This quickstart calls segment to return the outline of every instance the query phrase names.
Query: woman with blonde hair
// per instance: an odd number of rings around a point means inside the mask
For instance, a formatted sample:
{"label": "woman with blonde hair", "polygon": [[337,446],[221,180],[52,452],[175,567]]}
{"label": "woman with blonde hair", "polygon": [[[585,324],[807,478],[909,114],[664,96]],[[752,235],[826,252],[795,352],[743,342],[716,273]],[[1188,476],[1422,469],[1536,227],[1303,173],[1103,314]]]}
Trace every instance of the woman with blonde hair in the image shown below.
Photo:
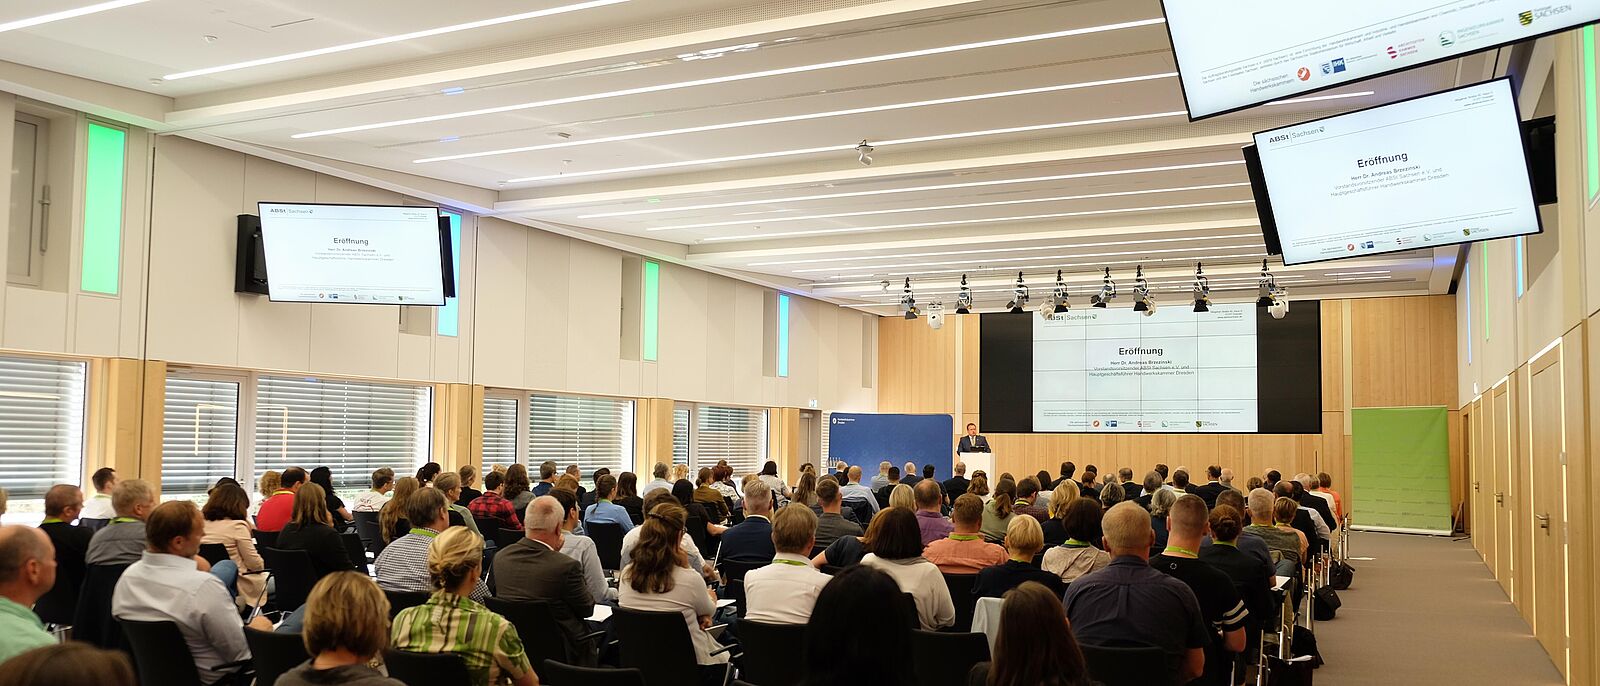
{"label": "woman with blonde hair", "polygon": [[309,555],[313,570],[318,578],[339,571],[352,570],[354,566],[345,550],[340,534],[332,527],[333,519],[326,506],[325,491],[316,483],[304,483],[295,494],[290,522],[281,530],[275,547],[284,550],[303,550]]}
{"label": "woman with blonde hair", "polygon": [[672,466],[672,481],[674,482],[687,479],[689,474],[689,468],[687,464],[681,463],[677,463]]}
{"label": "woman with blonde hair", "polygon": [[1166,547],[1168,536],[1167,518],[1170,510],[1177,500],[1177,492],[1168,488],[1159,488],[1152,494],[1150,509],[1153,529],[1155,533],[1155,542],[1152,548],[1152,555],[1158,554]]}
{"label": "woman with blonde hair", "polygon": [[698,664],[721,667],[730,660],[727,653],[718,651],[723,648],[706,630],[712,626],[712,616],[716,609],[714,596],[708,592],[700,574],[690,568],[686,555],[680,545],[685,530],[687,514],[684,508],[674,502],[663,502],[651,509],[640,528],[640,536],[623,571],[619,591],[619,605],[626,609],[646,611],[678,612],[684,617]]}
{"label": "woman with blonde hair", "polygon": [[818,503],[816,492],[817,477],[813,471],[803,471],[793,492],[792,501],[802,504],[808,507],[816,507]]}
{"label": "woman with blonde hair", "polygon": [[435,537],[428,547],[427,566],[433,593],[424,604],[401,611],[394,619],[390,637],[394,649],[422,653],[449,653],[457,655],[466,664],[471,686],[511,683],[517,686],[536,686],[538,682],[521,639],[509,621],[470,598],[479,583],[484,547],[483,539],[463,527],[450,527]]}
{"label": "woman with blonde hair", "polygon": [[1070,479],[1063,479],[1051,493],[1047,510],[1048,519],[1041,524],[1044,534],[1046,548],[1062,544],[1068,538],[1062,519],[1067,508],[1080,497],[1079,485]]}
{"label": "woman with blonde hair", "polygon": [[889,506],[903,508],[915,512],[916,508],[914,490],[908,485],[902,483],[897,485],[891,490],[889,498]]}
{"label": "woman with blonde hair", "polygon": [[379,512],[380,533],[385,544],[408,533],[411,527],[405,516],[406,501],[420,488],[420,482],[414,477],[402,477],[396,480],[392,496]]}
{"label": "woman with blonde hair", "polygon": [[401,682],[384,676],[367,665],[388,646],[390,629],[388,618],[390,606],[385,595],[368,576],[352,571],[329,574],[316,583],[308,597],[301,636],[310,659],[280,676],[275,683],[284,686],[321,686],[331,684],[354,686],[403,686]]}
{"label": "woman with blonde hair", "polygon": [[281,488],[281,473],[273,470],[268,470],[263,473],[258,482],[258,490],[250,495],[249,516],[253,519],[257,514],[262,503],[273,494]]}
{"label": "woman with blonde hair", "polygon": [[458,504],[462,490],[460,473],[446,470],[435,477],[432,487],[441,492],[445,497],[448,509],[458,514],[463,519],[463,525],[474,533],[483,536],[483,534],[479,529],[473,514],[468,508]]}
{"label": "woman with blonde hair", "polygon": [[1016,516],[1011,519],[1008,525],[1004,543],[1009,559],[1002,564],[981,570],[978,574],[973,587],[973,594],[979,597],[1002,597],[1005,593],[1027,581],[1035,581],[1045,585],[1058,597],[1065,593],[1066,586],[1057,575],[1034,566],[1033,560],[1043,548],[1043,535],[1037,519],[1027,516]]}

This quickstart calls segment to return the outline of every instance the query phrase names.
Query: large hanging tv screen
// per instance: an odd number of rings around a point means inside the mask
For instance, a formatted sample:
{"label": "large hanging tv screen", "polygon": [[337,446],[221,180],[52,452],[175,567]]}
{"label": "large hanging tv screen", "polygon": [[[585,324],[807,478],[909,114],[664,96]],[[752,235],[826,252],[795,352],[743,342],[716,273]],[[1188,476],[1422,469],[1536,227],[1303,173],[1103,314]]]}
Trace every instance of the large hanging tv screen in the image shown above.
{"label": "large hanging tv screen", "polygon": [[369,304],[438,305],[445,304],[444,255],[437,207],[271,203],[258,203],[268,275],[269,297],[272,301]]}

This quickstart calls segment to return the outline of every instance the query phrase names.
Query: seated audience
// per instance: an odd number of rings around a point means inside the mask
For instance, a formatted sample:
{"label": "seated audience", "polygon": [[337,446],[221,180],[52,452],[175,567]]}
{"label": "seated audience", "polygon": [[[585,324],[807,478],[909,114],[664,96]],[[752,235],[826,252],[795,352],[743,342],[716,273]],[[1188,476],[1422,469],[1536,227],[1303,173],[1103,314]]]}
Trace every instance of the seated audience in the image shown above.
{"label": "seated audience", "polygon": [[765,462],[758,476],[761,481],[767,485],[774,495],[774,501],[779,496],[786,499],[791,496],[791,490],[778,473],[776,461],[770,461]]}
{"label": "seated audience", "polygon": [[908,509],[890,507],[875,517],[868,531],[865,546],[867,554],[862,557],[860,564],[880,569],[894,578],[903,592],[911,594],[914,598],[921,627],[930,631],[953,625],[955,617],[955,609],[946,584],[938,567],[922,557],[922,545],[914,514]]}
{"label": "seated audience", "polygon": [[474,515],[468,508],[457,504],[461,496],[460,475],[454,472],[443,472],[435,477],[432,487],[442,493],[445,497],[448,509],[461,517],[463,526],[482,538],[483,534],[478,528]]}
{"label": "seated audience", "polygon": [[1002,543],[1011,520],[1017,516],[1014,510],[1017,502],[1017,484],[1003,475],[995,486],[993,499],[986,504],[983,513],[982,533],[985,539],[992,543]]}
{"label": "seated audience", "polygon": [[[1304,535],[1286,524],[1281,525],[1275,520],[1274,501],[1271,493],[1260,487],[1250,492],[1248,500],[1252,523],[1245,530],[1262,539],[1267,545],[1276,576],[1295,576],[1303,558],[1306,546]],[[1294,513],[1292,509],[1287,512],[1292,517]]]}
{"label": "seated audience", "polygon": [[929,478],[921,481],[913,488],[915,513],[924,546],[947,537],[953,529],[951,522],[942,515],[944,498],[937,482]]}
{"label": "seated audience", "polygon": [[1027,581],[1035,581],[1045,585],[1058,595],[1065,591],[1066,586],[1057,575],[1034,566],[1032,562],[1043,548],[1042,531],[1037,519],[1019,516],[1013,519],[1009,525],[1005,543],[1008,559],[1002,564],[979,571],[972,593],[979,597],[1002,597],[1006,592]]}
{"label": "seated audience", "polygon": [[721,548],[718,553],[718,560],[745,563],[768,563],[774,558],[775,551],[772,541],[772,528],[770,520],[773,494],[764,481],[755,481],[747,486],[744,493],[745,509],[743,523],[727,528],[722,534]]}
{"label": "seated audience", "polygon": [[[715,571],[711,564],[705,561],[693,539],[685,531],[680,541],[680,547],[684,552],[691,568],[698,571],[707,579],[715,578]],[[638,525],[624,536],[620,553],[620,564],[624,569],[629,563],[632,550],[637,545],[641,532]],[[645,499],[643,504],[646,510],[651,510],[663,503],[677,503],[669,491],[658,490],[652,493],[650,498]]]}
{"label": "seated audience", "polygon": [[353,520],[343,501],[336,493],[332,482],[331,469],[325,466],[319,466],[310,471],[308,481],[321,487],[325,493],[326,505],[336,529],[342,530],[348,527]]}
{"label": "seated audience", "polygon": [[580,503],[587,499],[587,490],[581,484],[581,472],[579,466],[575,464],[570,464],[566,469],[565,476],[572,479],[574,486],[573,490]]}
{"label": "seated audience", "polygon": [[744,581],[746,612],[745,619],[776,624],[804,624],[809,620],[816,597],[831,578],[810,566],[809,554],[815,542],[816,516],[808,507],[787,506],[773,517],[772,538],[776,553],[770,565],[747,572]]}
{"label": "seated audience", "polygon": [[1218,465],[1209,465],[1207,471],[1208,483],[1197,486],[1193,492],[1204,500],[1209,508],[1216,506],[1216,500],[1218,495],[1230,489],[1220,482],[1223,469]]}
{"label": "seated audience", "polygon": [[[491,472],[484,477],[485,490],[468,504],[468,509],[473,518],[477,518],[494,520],[500,529],[518,530],[523,528],[519,517],[511,502],[501,495],[504,476],[497,472]],[[495,531],[479,532],[488,538],[495,535]]]}
{"label": "seated audience", "polygon": [[[708,467],[702,467],[697,474],[696,487],[693,493],[693,500],[701,505],[715,517],[713,521],[720,523],[729,520],[730,508],[721,491],[713,486],[713,470]],[[797,489],[797,499],[809,498],[808,506],[815,505],[814,489],[816,479],[815,475],[802,476],[800,489]],[[806,495],[802,495],[799,491],[804,491]],[[805,476],[810,476],[809,481]]]}
{"label": "seated audience", "polygon": [[921,479],[916,464],[911,461],[907,461],[901,469],[901,478],[900,483],[905,485],[909,488],[913,488]]}
{"label": "seated audience", "polygon": [[869,684],[873,686],[912,686],[915,682],[908,660],[912,652],[911,644],[915,610],[904,601],[904,596],[894,578],[873,567],[858,565],[841,570],[821,589],[811,614],[802,657],[806,675],[800,683],[804,686],[840,686],[844,684]]}
{"label": "seated audience", "polygon": [[1062,519],[1064,513],[1067,506],[1079,498],[1080,491],[1076,482],[1069,480],[1063,480],[1052,491],[1047,508],[1048,518],[1041,523],[1046,548],[1060,545],[1067,537]]}
{"label": "seated audience", "polygon": [[387,677],[368,666],[389,643],[389,604],[384,594],[369,577],[355,572],[338,572],[319,579],[308,597],[301,637],[310,659],[280,676],[274,683],[278,686],[326,686],[336,684],[351,686],[404,686],[401,682]]}
{"label": "seated audience", "polygon": [[1176,683],[1186,683],[1202,675],[1205,648],[1211,640],[1193,592],[1180,581],[1151,568],[1147,562],[1154,536],[1147,510],[1135,503],[1123,503],[1113,506],[1102,523],[1105,549],[1114,557],[1109,566],[1073,580],[1065,595],[1065,608],[1075,637],[1082,643],[1094,645],[1149,645],[1157,647],[1181,665]]}
{"label": "seated audience", "polygon": [[1172,489],[1179,494],[1195,494],[1198,487],[1190,482],[1189,473],[1185,467],[1180,467],[1172,473]]}
{"label": "seated audience", "polygon": [[966,465],[962,462],[957,462],[954,466],[954,476],[940,484],[947,505],[953,505],[954,500],[961,495],[966,494],[970,482],[966,477]]}
{"label": "seated audience", "polygon": [[892,483],[898,483],[899,468],[892,466],[890,462],[886,461],[880,461],[878,474],[871,479],[870,488],[875,493],[891,483],[890,473],[892,471],[895,476]]}
{"label": "seated audience", "polygon": [[1209,514],[1209,526],[1214,544],[1201,549],[1199,558],[1227,575],[1248,610],[1246,617],[1247,648],[1255,645],[1262,627],[1277,616],[1276,604],[1270,590],[1274,584],[1273,571],[1270,563],[1240,549],[1237,543],[1244,526],[1241,512],[1229,504],[1221,503]]}
{"label": "seated audience", "polygon": [[701,503],[696,501],[694,495],[695,489],[688,479],[676,481],[671,490],[674,497],[685,510],[689,518],[699,520],[703,525],[703,534],[709,536],[721,536],[729,527],[722,526],[717,523],[718,519]]}
{"label": "seated audience", "polygon": [[1344,516],[1344,512],[1342,508],[1342,499],[1339,493],[1333,490],[1333,481],[1331,476],[1325,472],[1317,474],[1317,478],[1316,492],[1324,495],[1331,499],[1334,510],[1336,521],[1342,521]]}
{"label": "seated audience", "polygon": [[478,469],[470,464],[459,467],[457,473],[461,487],[460,496],[454,503],[463,508],[467,508],[471,502],[483,494],[476,487],[478,479]]}
{"label": "seated audience", "polygon": [[[1050,511],[1050,503],[1056,483],[1050,479],[1048,471],[1040,470],[1034,477],[1039,487],[1033,504],[1046,513]],[[1047,513],[1045,518],[1041,520],[1041,525],[1048,517]]]}
{"label": "seated audience", "polygon": [[902,483],[895,486],[889,490],[888,506],[901,508],[914,511],[915,507],[915,501],[914,492],[911,486]]}
{"label": "seated audience", "polygon": [[94,472],[90,479],[96,491],[85,504],[80,517],[87,519],[99,519],[108,520],[117,516],[113,503],[113,494],[114,488],[118,481],[115,470],[109,467],[101,467]]}
{"label": "seated audience", "polygon": [[1116,483],[1107,483],[1101,490],[1099,499],[1102,508],[1102,512],[1108,511],[1112,506],[1128,500],[1123,485]]}
{"label": "seated audience", "polygon": [[982,570],[1005,562],[1007,555],[1005,548],[983,540],[980,532],[983,516],[983,504],[979,497],[970,493],[958,496],[952,509],[953,530],[946,538],[929,543],[923,552],[923,557],[937,566],[943,574],[975,574]]}
{"label": "seated audience", "polygon": [[[423,605],[404,609],[395,616],[390,634],[391,645],[396,650],[427,653],[450,653],[459,656],[466,665],[471,686],[487,686],[508,681],[517,686],[536,686],[538,681],[521,640],[511,622],[481,605],[474,597],[483,587],[480,578],[484,540],[462,527],[454,527],[430,537],[417,537],[426,542],[425,577],[432,594]],[[444,510],[442,497],[434,489],[422,489],[418,492],[438,504],[432,508],[442,520]],[[385,550],[385,554],[408,539],[402,538]]]}
{"label": "seated audience", "polygon": [[1086,574],[1107,567],[1111,559],[1108,553],[1093,546],[1094,542],[1102,539],[1101,526],[1102,511],[1099,503],[1089,498],[1078,498],[1066,504],[1061,521],[1067,537],[1064,542],[1047,550],[1042,560],[1042,569],[1057,576],[1062,582],[1069,583]]}
{"label": "seated audience", "polygon": [[249,515],[253,524],[261,506],[269,498],[281,488],[281,473],[274,470],[266,470],[258,480],[257,491],[250,493],[251,501]]}
{"label": "seated audience", "polygon": [[1037,503],[1040,495],[1040,486],[1036,477],[1024,477],[1017,485],[1017,494],[1013,509],[1016,514],[1031,516],[1040,523],[1050,519],[1047,508]]}
{"label": "seated audience", "polygon": [[[1243,529],[1235,542],[1237,550],[1254,556],[1265,567],[1270,575],[1273,567],[1271,554],[1264,540],[1255,533],[1248,531],[1249,518],[1244,495],[1236,490],[1228,489],[1218,494],[1217,503],[1219,507],[1225,505],[1233,508],[1240,516]],[[1202,541],[1201,555],[1203,559],[1208,549],[1215,543],[1209,536]]]}
{"label": "seated audience", "polygon": [[1203,500],[1195,494],[1184,494],[1171,506],[1168,522],[1170,531],[1169,542],[1161,554],[1150,559],[1150,566],[1183,582],[1194,592],[1202,617],[1212,628],[1203,677],[1191,685],[1229,686],[1234,655],[1243,651],[1245,644],[1245,627],[1248,610],[1229,577],[1220,570],[1199,559],[1200,540],[1208,530],[1207,513]]}
{"label": "seated audience", "polygon": [[1090,464],[1086,466],[1081,476],[1081,480],[1078,484],[1079,488],[1079,497],[1099,498],[1099,492],[1096,486],[1098,476],[1098,472],[1095,465]]}
{"label": "seated audience", "polygon": [[1168,534],[1167,517],[1171,507],[1176,502],[1178,493],[1173,489],[1159,488],[1152,495],[1149,506],[1155,540],[1151,555],[1157,554],[1166,547]]}
{"label": "seated audience", "polygon": [[56,484],[46,492],[44,500],[44,518],[39,527],[48,537],[53,545],[56,574],[55,584],[37,602],[33,610],[47,621],[66,624],[71,622],[85,573],[85,554],[95,531],[71,524],[81,516],[84,503],[82,491],[76,486],[69,484]]}
{"label": "seated audience", "polygon": [[[629,510],[614,501],[619,482],[608,474],[600,477],[596,482],[596,502],[588,507],[583,517],[584,523],[609,523],[619,525],[625,534],[635,526]],[[628,473],[623,473],[624,478],[632,476]]]}
{"label": "seated audience", "polygon": [[883,486],[873,489],[873,494],[880,507],[885,507],[890,506],[890,497],[895,489],[901,484],[900,474],[901,476],[900,467],[890,467],[887,475],[887,479]]}
{"label": "seated audience", "polygon": [[851,466],[847,473],[848,483],[841,485],[841,493],[844,500],[854,502],[865,502],[873,514],[877,513],[881,508],[878,500],[872,491],[860,484],[861,472],[859,466]]}
{"label": "seated audience", "polygon": [[860,537],[864,531],[860,525],[844,516],[841,490],[837,481],[831,477],[820,478],[817,488],[818,507],[813,509],[818,513],[815,548],[825,549],[842,537]]}
{"label": "seated audience", "polygon": [[[643,521],[643,499],[637,495],[637,476],[631,472],[623,472],[617,479],[615,494],[612,499],[612,503],[622,508],[629,518],[630,525],[626,528],[630,529]],[[716,484],[720,493],[723,487],[733,488],[725,484]]]}
{"label": "seated audience", "polygon": [[36,602],[58,582],[56,552],[48,534],[40,530],[16,525],[0,526],[0,663],[6,663],[0,673],[13,669],[7,660],[32,649],[57,643],[55,637],[46,631],[43,623],[32,609]]}
{"label": "seated audience", "polygon": [[560,553],[564,543],[562,528],[567,512],[559,497],[573,498],[572,494],[563,492],[558,496],[546,496],[535,499],[528,507],[524,520],[526,527],[525,537],[497,552],[493,560],[493,576],[496,597],[513,601],[544,601],[565,637],[569,655],[581,655],[578,639],[588,632],[583,621],[593,613],[596,596],[586,579],[582,562]]}
{"label": "seated audience", "polygon": [[236,583],[238,600],[252,607],[261,605],[264,601],[268,574],[263,560],[256,547],[247,518],[249,496],[238,484],[220,484],[211,490],[207,501],[202,510],[205,534],[200,542],[204,544],[216,543],[225,546],[229,557],[238,567],[239,572]]}
{"label": "seated audience", "polygon": [[980,471],[976,472],[970,481],[966,492],[977,496],[986,504],[992,499],[992,495],[988,486],[987,477]]}
{"label": "seated audience", "polygon": [[414,477],[407,476],[396,480],[393,496],[380,510],[379,515],[380,534],[385,544],[406,535],[412,528],[406,518],[407,501],[420,489],[420,482]]}
{"label": "seated audience", "polygon": [[296,491],[308,482],[309,476],[305,470],[299,467],[291,467],[282,471],[279,488],[263,502],[256,516],[256,530],[268,532],[278,532],[290,521]]}
{"label": "seated audience", "polygon": [[97,686],[136,686],[137,682],[127,654],[119,651],[99,649],[87,643],[73,642],[54,643],[29,650],[3,662],[5,669],[0,670],[0,686],[82,686],[86,684]]}
{"label": "seated audience", "polygon": [[502,496],[511,502],[514,510],[519,513],[524,512],[528,504],[536,496],[533,492],[526,466],[520,463],[515,463],[508,467],[504,478]]}
{"label": "seated audience", "polygon": [[1148,511],[1152,508],[1152,500],[1154,495],[1157,491],[1164,490],[1164,476],[1158,471],[1147,472],[1143,480],[1142,490],[1135,500],[1139,505],[1143,507]]}
{"label": "seated audience", "polygon": [[716,606],[701,577],[683,563],[684,557],[677,543],[683,537],[686,515],[682,507],[673,502],[665,502],[652,508],[641,528],[640,538],[629,563],[623,571],[619,594],[619,605],[624,608],[645,611],[673,611],[683,615],[698,665],[724,665],[730,659],[726,652],[717,653],[723,648],[708,632]]}
{"label": "seated audience", "polygon": [[654,491],[660,489],[670,490],[673,482],[669,479],[670,473],[670,469],[668,465],[664,463],[658,462],[653,465],[652,472],[653,479],[640,489],[639,495],[642,497],[647,497]]}
{"label": "seated audience", "polygon": [[118,482],[114,488],[112,502],[117,516],[111,519],[108,525],[95,532],[86,550],[85,565],[127,565],[140,561],[147,546],[146,539],[145,520],[156,505],[154,490],[146,481],[137,478]]}
{"label": "seated audience", "polygon": [[1036,582],[1026,582],[1005,594],[991,661],[976,666],[969,683],[981,682],[987,686],[1091,686],[1097,683],[1090,678],[1085,659],[1073,635],[1058,594]]}
{"label": "seated audience", "polygon": [[562,544],[559,550],[562,554],[578,562],[582,567],[585,583],[595,603],[614,601],[616,597],[616,591],[608,587],[596,546],[592,538],[576,532],[580,521],[576,498],[571,493],[556,489],[550,494],[559,501],[564,511],[561,527],[562,535]]}
{"label": "seated audience", "polygon": [[[406,501],[406,519],[414,524],[407,534],[390,542],[377,557],[374,564],[374,572],[380,587],[387,591],[406,592],[423,592],[440,590],[430,579],[430,545],[449,527],[445,496],[435,489],[421,488]],[[487,586],[481,581],[466,591],[472,600],[481,602],[489,596]],[[482,539],[461,527],[461,533],[477,541],[481,553]]]}
{"label": "seated audience", "polygon": [[[203,683],[211,684],[232,677],[242,669],[239,663],[250,659],[240,619],[231,594],[221,579],[196,567],[195,558],[204,535],[204,520],[198,507],[188,499],[165,502],[151,511],[145,524],[148,549],[122,575],[113,592],[112,615],[119,620],[173,621],[180,629]],[[270,632],[273,624],[263,617],[256,617],[250,623],[251,627]],[[232,564],[224,560],[219,566]]]}
{"label": "seated audience", "polygon": [[[1303,489],[1297,481],[1282,480],[1271,490],[1276,498],[1286,499],[1295,505],[1295,509],[1287,523],[1302,533],[1309,546],[1310,554],[1314,555],[1321,547],[1322,542],[1328,540],[1330,531],[1320,516],[1313,509],[1306,507],[1299,502],[1299,498],[1303,496]],[[1302,561],[1309,566],[1309,557]]]}
{"label": "seated audience", "polygon": [[352,508],[352,512],[379,512],[390,497],[389,492],[393,489],[395,480],[394,471],[390,468],[384,467],[373,471],[371,480],[372,488],[358,495]]}
{"label": "seated audience", "polygon": [[428,462],[419,468],[415,476],[419,483],[419,487],[431,487],[432,483],[435,478],[442,470],[442,466],[436,462]]}
{"label": "seated audience", "polygon": [[355,569],[340,535],[332,526],[332,517],[324,505],[325,501],[321,487],[313,482],[300,487],[296,495],[291,520],[279,534],[276,548],[283,550],[297,550],[306,552],[317,578],[339,571],[347,571]]}

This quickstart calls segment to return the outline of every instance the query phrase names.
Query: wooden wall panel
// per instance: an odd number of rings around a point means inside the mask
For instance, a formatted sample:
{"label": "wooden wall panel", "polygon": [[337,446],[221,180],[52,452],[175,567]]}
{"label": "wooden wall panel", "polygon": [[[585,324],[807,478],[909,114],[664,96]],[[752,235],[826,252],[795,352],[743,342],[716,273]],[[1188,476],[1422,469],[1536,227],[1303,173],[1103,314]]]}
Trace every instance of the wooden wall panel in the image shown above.
{"label": "wooden wall panel", "polygon": [[938,330],[928,327],[925,319],[908,320],[886,316],[879,321],[879,411],[886,413],[955,413],[955,348],[956,326],[946,326]]}
{"label": "wooden wall panel", "polygon": [[1459,401],[1456,392],[1457,382],[1454,299],[1449,296],[1358,299],[1351,301],[1352,395],[1354,407],[1395,407],[1441,405],[1454,409]]}
{"label": "wooden wall panel", "polygon": [[1323,301],[1320,308],[1321,316],[1322,394],[1324,411],[1344,410],[1343,386],[1345,382],[1343,365],[1344,347],[1343,335],[1344,329],[1344,310],[1342,301]]}

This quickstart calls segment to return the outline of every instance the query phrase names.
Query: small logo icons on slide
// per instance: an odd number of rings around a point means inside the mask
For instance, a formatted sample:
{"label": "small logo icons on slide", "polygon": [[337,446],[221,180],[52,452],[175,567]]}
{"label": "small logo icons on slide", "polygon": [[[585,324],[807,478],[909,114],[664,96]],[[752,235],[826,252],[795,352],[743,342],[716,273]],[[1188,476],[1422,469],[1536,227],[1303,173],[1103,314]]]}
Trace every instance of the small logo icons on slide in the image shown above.
{"label": "small logo icons on slide", "polygon": [[1439,36],[1439,41],[1441,46],[1446,47],[1452,46],[1455,41],[1455,34],[1451,31],[1447,30],[1441,32]]}
{"label": "small logo icons on slide", "polygon": [[1101,424],[1100,420],[1094,420],[1092,423],[1092,427],[1093,427],[1097,428],[1101,426]]}
{"label": "small logo icons on slide", "polygon": [[1400,55],[1394,46],[1389,46],[1386,51],[1390,58],[1393,59],[1397,58]]}
{"label": "small logo icons on slide", "polygon": [[1347,251],[1353,251],[1356,249],[1356,245],[1353,243],[1349,244],[1347,244]]}
{"label": "small logo icons on slide", "polygon": [[1534,19],[1533,12],[1531,11],[1523,11],[1518,14],[1520,23],[1524,26],[1531,25]]}
{"label": "small logo icons on slide", "polygon": [[1302,81],[1306,81],[1310,79],[1312,75],[1311,71],[1305,67],[1300,67],[1297,72],[1298,79]]}
{"label": "small logo icons on slide", "polygon": [[1343,58],[1336,58],[1328,62],[1323,63],[1321,67],[1322,73],[1326,75],[1345,72],[1346,68],[1345,62]]}
{"label": "small logo icons on slide", "polygon": [[1110,428],[1114,428],[1118,427],[1118,420],[1107,420],[1106,426]]}
{"label": "small logo icons on slide", "polygon": [[1203,427],[1204,423],[1202,421],[1198,420],[1196,422],[1195,420],[1195,425],[1198,429],[1199,428]]}
{"label": "small logo icons on slide", "polygon": [[1375,246],[1374,242],[1368,241],[1362,244],[1363,249],[1373,249]]}

